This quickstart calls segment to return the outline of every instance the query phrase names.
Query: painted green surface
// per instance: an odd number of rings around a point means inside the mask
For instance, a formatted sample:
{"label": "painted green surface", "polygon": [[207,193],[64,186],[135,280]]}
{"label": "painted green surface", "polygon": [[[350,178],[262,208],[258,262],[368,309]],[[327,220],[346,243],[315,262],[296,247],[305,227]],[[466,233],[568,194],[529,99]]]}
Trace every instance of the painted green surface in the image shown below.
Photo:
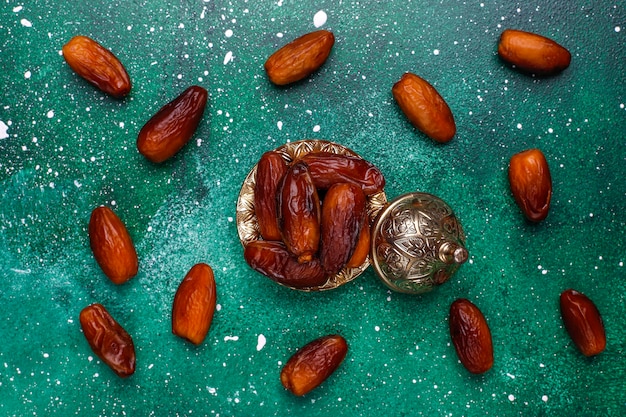
{"label": "painted green surface", "polygon": [[[111,1],[3,0],[0,10],[0,274],[0,415],[33,416],[267,416],[386,415],[463,416],[620,416],[626,414],[626,331],[624,327],[626,272],[626,8],[623,2],[566,1],[315,1]],[[467,232],[470,260],[450,281],[433,293],[415,297],[388,292],[370,269],[357,280],[331,293],[303,294],[280,287],[247,268],[235,228],[235,204],[243,179],[262,153],[286,142],[317,137],[341,143],[378,165],[386,176],[389,198],[417,189],[439,195],[455,209]],[[136,133],[152,114],[192,83],[207,87],[211,99],[195,138],[178,156],[161,166],[150,164],[135,150]],[[205,344],[195,348],[170,334],[170,308],[177,284],[196,262],[207,262],[215,269],[219,307]],[[322,9],[329,17],[323,27],[335,32],[337,43],[326,65],[309,80],[287,88],[274,88],[264,76],[263,62],[277,47],[314,28],[314,15]],[[447,100],[456,117],[459,132],[450,144],[438,145],[412,129],[391,98],[391,86],[407,70],[427,78]],[[86,229],[91,210],[102,203],[113,207],[129,228],[140,257],[140,274],[120,288],[108,282],[91,256]],[[351,345],[346,361],[328,381],[304,398],[295,398],[282,389],[277,374],[293,351],[317,336],[340,332]],[[117,102],[91,87],[71,71],[58,51],[76,34],[91,36],[113,51],[127,67],[134,84],[130,98]],[[557,77],[538,79],[517,72],[502,63],[494,53],[500,32],[507,27],[533,31],[553,38],[573,52],[572,66]],[[555,191],[550,216],[538,226],[526,223],[510,195],[505,172],[512,153],[538,146],[548,158]],[[122,381],[94,356],[80,330],[78,313],[93,301],[103,303],[134,338],[138,363],[135,375]],[[471,376],[458,361],[448,335],[448,307],[457,297],[468,297],[482,309],[492,329],[496,365],[483,376]],[[604,318],[608,340],[607,351],[590,360],[579,354],[564,331],[558,308],[559,292],[571,286],[593,298]]]}

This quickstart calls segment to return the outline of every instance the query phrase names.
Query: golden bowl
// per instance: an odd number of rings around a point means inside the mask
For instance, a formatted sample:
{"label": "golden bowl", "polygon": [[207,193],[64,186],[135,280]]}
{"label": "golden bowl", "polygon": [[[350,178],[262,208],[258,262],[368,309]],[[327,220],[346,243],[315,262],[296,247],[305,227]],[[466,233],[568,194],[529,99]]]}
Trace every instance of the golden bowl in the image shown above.
{"label": "golden bowl", "polygon": [[[257,165],[255,165],[246,176],[240,191],[237,203],[236,221],[239,238],[243,246],[255,240],[262,240],[254,206],[254,193]],[[329,141],[308,139],[285,144],[275,149],[288,163],[311,152],[328,152],[361,158],[358,154],[346,147]],[[370,264],[369,255],[365,262],[356,268],[344,268],[337,274],[328,278],[327,282],[321,286],[301,288],[295,288],[280,284],[296,290],[309,292],[314,291],[321,291],[333,289],[345,284],[355,279],[367,269]],[[381,209],[386,205],[387,201],[384,191],[367,196],[367,207],[368,217],[371,225]]]}

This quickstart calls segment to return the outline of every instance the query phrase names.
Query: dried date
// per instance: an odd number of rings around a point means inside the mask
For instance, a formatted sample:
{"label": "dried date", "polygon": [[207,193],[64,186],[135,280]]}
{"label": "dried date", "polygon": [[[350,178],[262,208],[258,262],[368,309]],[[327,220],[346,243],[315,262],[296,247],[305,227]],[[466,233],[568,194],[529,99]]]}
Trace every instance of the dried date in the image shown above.
{"label": "dried date", "polygon": [[264,240],[277,241],[282,239],[280,228],[278,224],[278,219],[276,195],[278,187],[287,170],[287,164],[284,158],[278,152],[270,151],[263,154],[257,165],[254,193],[254,207],[261,235]]}

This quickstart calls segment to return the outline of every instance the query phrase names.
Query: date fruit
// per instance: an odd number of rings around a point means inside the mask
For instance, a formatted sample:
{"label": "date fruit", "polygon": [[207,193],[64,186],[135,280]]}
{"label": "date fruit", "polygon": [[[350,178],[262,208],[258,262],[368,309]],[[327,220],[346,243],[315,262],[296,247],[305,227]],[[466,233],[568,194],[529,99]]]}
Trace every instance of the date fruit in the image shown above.
{"label": "date fruit", "polygon": [[466,299],[457,299],[451,304],[449,322],[451,338],[458,357],[467,370],[475,374],[481,374],[491,369],[494,362],[492,340],[490,330],[486,321],[481,311],[472,303]]}
{"label": "date fruit", "polygon": [[276,197],[278,187],[287,170],[287,163],[279,153],[274,151],[269,151],[262,155],[257,165],[256,177],[254,191],[254,207],[261,235],[264,240],[274,241],[278,241],[282,239],[280,228],[278,222],[277,204]]}
{"label": "date fruit", "polygon": [[330,53],[335,41],[334,35],[330,32],[325,30],[318,30],[304,35],[285,45],[270,56],[265,63],[264,68],[271,82],[277,85],[286,85],[304,79],[321,67],[327,59]]}
{"label": "date fruit", "polygon": [[310,262],[318,251],[320,240],[320,201],[317,190],[311,178],[307,164],[300,162],[296,162],[290,166],[279,187],[277,195],[278,215],[283,241],[291,253],[297,256],[299,262]]}
{"label": "date fruit", "polygon": [[345,266],[354,251],[364,220],[367,215],[366,206],[366,197],[358,185],[347,183],[339,183],[330,187],[325,196],[322,204],[321,229],[320,260],[325,271],[328,275],[333,276]]}
{"label": "date fruit", "polygon": [[209,93],[204,88],[197,86],[191,86],[173,100],[161,108],[140,130],[137,140],[137,150],[149,160],[155,163],[161,163],[172,157],[187,144],[195,132],[203,116]]}
{"label": "date fruit", "polygon": [[317,287],[326,283],[327,278],[321,264],[317,258],[312,259],[310,262],[300,263],[296,257],[289,252],[284,244],[279,242],[257,240],[251,242],[245,246],[244,253],[244,258],[250,267],[266,276],[274,281],[292,288],[302,288]]}
{"label": "date fruit", "polygon": [[568,50],[551,39],[545,37],[537,34],[518,30],[507,29],[501,35],[498,47],[498,55],[505,61],[526,72],[543,76],[556,74],[564,70],[570,65],[571,59],[571,55]]}
{"label": "date fruit", "polygon": [[282,385],[296,396],[302,396],[308,393],[317,387],[329,377],[339,366],[343,361],[347,353],[348,347],[346,340],[341,335],[329,335],[317,339],[309,343],[296,352],[287,362],[281,371],[280,378]]}
{"label": "date fruit", "polygon": [[93,210],[90,219],[88,230],[90,241],[90,245],[97,262],[107,277],[116,284],[122,284],[129,280],[137,274],[138,270],[138,257],[132,240],[124,224],[116,214],[108,207],[102,206]]}
{"label": "date fruit", "polygon": [[359,185],[367,196],[383,190],[385,183],[385,179],[381,171],[371,163],[361,158],[327,152],[312,152],[303,156],[300,160],[308,165],[311,177],[316,188],[322,190],[326,190],[336,183],[353,183]]}
{"label": "date fruit", "polygon": [[360,233],[354,251],[346,265],[346,267],[351,268],[356,268],[362,265],[366,261],[370,251],[371,239],[371,231],[367,214],[361,227]]}
{"label": "date fruit", "polygon": [[443,143],[449,142],[456,133],[456,124],[452,113],[448,105],[442,97],[432,85],[422,78],[412,73],[405,73],[399,81],[392,87],[392,94],[398,105],[413,126],[432,139],[438,142]]}
{"label": "date fruit", "polygon": [[119,376],[123,378],[131,375],[135,372],[136,360],[134,345],[131,337],[118,322],[116,322],[103,305],[97,303],[86,307],[80,313],[79,320],[85,337],[94,353]]}
{"label": "date fruit", "polygon": [[585,295],[572,289],[563,292],[560,296],[560,308],[563,321],[566,329],[571,338],[580,351],[587,357],[596,355],[604,351],[606,344],[606,335],[602,319],[598,310],[594,303]]}
{"label": "date fruit", "polygon": [[85,36],[76,36],[63,46],[62,50],[63,56],[68,65],[80,76],[88,82],[102,91],[116,98],[123,98],[131,91],[131,80],[125,68],[114,54],[94,40]]}
{"label": "date fruit", "polygon": [[545,157],[539,149],[530,149],[516,154],[511,157],[509,166],[508,175],[511,190],[515,200],[527,219],[533,222],[538,222],[546,218],[549,211],[552,192],[552,183],[550,171]]}
{"label": "date fruit", "polygon": [[172,310],[172,333],[196,345],[201,344],[209,331],[216,305],[216,286],[213,271],[208,264],[200,263],[193,266],[188,272],[178,288],[174,298]]}

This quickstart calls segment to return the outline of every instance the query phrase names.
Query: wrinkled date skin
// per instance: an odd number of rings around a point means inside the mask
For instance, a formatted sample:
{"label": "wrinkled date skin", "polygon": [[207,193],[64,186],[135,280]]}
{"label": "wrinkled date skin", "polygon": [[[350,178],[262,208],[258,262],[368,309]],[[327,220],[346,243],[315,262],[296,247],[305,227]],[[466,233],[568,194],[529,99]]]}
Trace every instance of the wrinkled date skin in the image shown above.
{"label": "wrinkled date skin", "polygon": [[351,268],[356,268],[362,265],[366,261],[370,251],[371,237],[371,229],[369,224],[368,217],[366,216],[361,227],[358,239],[354,251],[346,265],[346,267]]}
{"label": "wrinkled date skin", "polygon": [[346,340],[341,335],[331,335],[319,338],[311,342],[299,350],[287,361],[280,374],[280,378],[282,385],[296,396],[303,396],[320,385],[324,381],[336,370],[343,361],[347,353],[348,347]]}
{"label": "wrinkled date skin", "polygon": [[392,88],[392,94],[398,105],[413,126],[432,139],[438,142],[443,143],[449,142],[454,136],[456,132],[456,124],[452,113],[448,105],[443,98],[433,86],[421,77],[411,73],[405,73],[400,80]]}
{"label": "wrinkled date skin", "polygon": [[366,215],[366,197],[358,185],[347,183],[339,183],[330,187],[325,196],[322,204],[320,260],[324,269],[328,275],[334,275],[344,267],[353,253]]}
{"label": "wrinkled date skin", "polygon": [[203,116],[209,93],[204,88],[197,86],[191,86],[176,98],[161,108],[141,129],[137,141],[137,150],[149,160],[155,163],[161,163],[172,157],[187,144],[195,132]]}
{"label": "wrinkled date skin", "polygon": [[321,67],[325,62],[330,54],[335,41],[334,35],[330,32],[325,30],[320,30],[306,34],[282,47],[269,57],[264,66],[266,72],[271,82],[277,85],[285,85],[302,80],[307,77]]}
{"label": "wrinkled date skin", "polygon": [[244,252],[244,257],[249,266],[253,269],[261,273],[274,281],[292,288],[300,288],[317,287],[326,283],[327,279],[325,272],[317,258],[305,263],[298,262],[297,258],[289,252],[284,244],[280,242],[265,241],[260,240],[253,241],[246,245]]}
{"label": "wrinkled date skin", "polygon": [[530,149],[511,156],[508,175],[511,190],[516,202],[528,220],[535,222],[539,222],[547,217],[549,211],[552,192],[552,181],[550,171],[545,157],[539,149]]}
{"label": "wrinkled date skin", "polygon": [[118,375],[123,378],[132,375],[135,371],[135,365],[136,359],[134,345],[131,337],[123,328],[119,323],[114,320],[104,306],[96,303],[85,308],[81,311],[79,319],[85,337],[94,353]]}
{"label": "wrinkled date skin", "polygon": [[585,295],[572,289],[563,292],[560,297],[560,308],[563,321],[566,329],[571,338],[582,354],[588,357],[597,355],[606,349],[606,337],[604,325],[600,314],[594,303]]}
{"label": "wrinkled date skin", "polygon": [[545,76],[556,74],[564,70],[570,65],[571,59],[571,55],[568,50],[553,40],[537,34],[517,30],[507,29],[501,35],[498,47],[498,54],[503,60],[525,72]]}
{"label": "wrinkled date skin", "polygon": [[91,38],[84,36],[75,36],[67,43],[62,48],[63,56],[68,65],[80,76],[94,86],[106,93],[116,98],[122,98],[128,95],[131,89],[131,80],[125,68],[115,55]]}
{"label": "wrinkled date skin", "polygon": [[257,218],[261,236],[265,240],[274,241],[278,241],[282,239],[280,228],[278,222],[277,204],[276,197],[278,187],[287,170],[287,164],[284,158],[278,152],[270,151],[263,154],[257,165],[254,195],[254,201],[255,213]]}
{"label": "wrinkled date skin", "polygon": [[385,179],[381,171],[371,163],[360,158],[326,152],[312,152],[303,156],[300,160],[308,165],[310,174],[315,186],[321,190],[328,190],[333,184],[340,183],[351,183],[359,185],[367,196],[382,191],[385,184]]}
{"label": "wrinkled date skin", "polygon": [[213,271],[208,264],[200,263],[195,265],[190,269],[178,288],[174,298],[172,310],[172,333],[196,345],[201,344],[205,338],[210,328],[214,313],[216,304],[216,286]]}
{"label": "wrinkled date skin", "polygon": [[494,362],[492,340],[490,330],[486,321],[481,311],[472,303],[466,299],[458,299],[451,304],[449,322],[451,338],[459,359],[468,371],[475,374],[481,374],[491,369]]}
{"label": "wrinkled date skin", "polygon": [[320,221],[321,211],[319,195],[310,175],[308,165],[302,162],[295,162],[288,170],[279,186],[278,195],[278,216],[283,241],[291,253],[297,256],[299,262],[310,262],[318,251],[320,240]]}
{"label": "wrinkled date skin", "polygon": [[119,285],[125,283],[137,274],[138,270],[138,257],[132,240],[124,224],[118,216],[108,207],[102,206],[93,210],[90,219],[88,230],[90,241],[90,245],[97,262],[106,276],[114,283]]}

